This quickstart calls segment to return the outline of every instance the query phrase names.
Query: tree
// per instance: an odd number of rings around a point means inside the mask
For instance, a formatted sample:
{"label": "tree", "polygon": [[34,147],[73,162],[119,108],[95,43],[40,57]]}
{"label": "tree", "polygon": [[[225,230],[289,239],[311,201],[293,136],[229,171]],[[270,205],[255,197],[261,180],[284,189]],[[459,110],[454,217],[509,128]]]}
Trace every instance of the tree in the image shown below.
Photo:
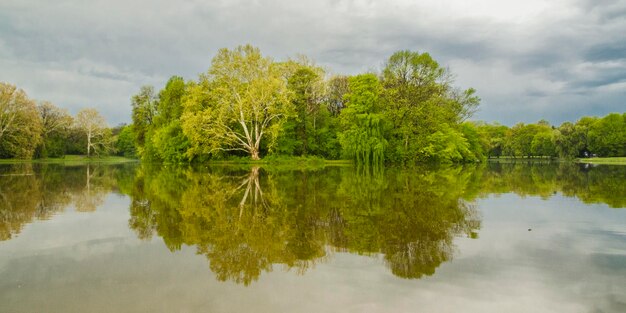
{"label": "tree", "polygon": [[262,56],[258,48],[247,45],[231,50],[222,48],[214,58],[208,72],[200,77],[200,83],[192,85],[186,98],[185,111],[181,119],[183,132],[189,138],[191,147],[189,154],[196,155],[205,153],[217,155],[224,151],[241,151],[247,154],[254,160],[260,159],[260,151],[263,138],[268,137],[270,141],[269,148],[271,149],[280,131],[285,118],[293,115],[293,106],[289,100],[289,93],[286,82],[275,63],[269,58]]}
{"label": "tree", "polygon": [[327,101],[328,110],[336,117],[345,106],[345,100],[344,98],[345,94],[349,93],[349,89],[348,76],[334,76],[329,79],[328,85],[328,93],[326,97]]}
{"label": "tree", "polygon": [[363,74],[349,78],[350,93],[346,95],[347,105],[342,111],[340,118],[343,131],[339,134],[339,139],[345,156],[355,159],[357,163],[368,165],[372,164],[377,165],[381,165],[384,161],[384,152],[387,141],[384,137],[384,127],[385,119],[379,102],[380,86],[378,79],[374,74]]}
{"label": "tree", "polygon": [[133,132],[133,127],[129,125],[125,125],[127,126],[123,126],[117,138],[115,145],[116,150],[118,155],[124,156],[129,158],[136,157],[135,136]]}
{"label": "tree", "polygon": [[492,124],[478,123],[478,129],[485,135],[487,143],[486,151],[488,152],[488,157],[499,157],[505,154],[505,150],[506,136],[509,129],[507,126],[501,125],[497,123]]}
{"label": "tree", "polygon": [[27,97],[26,93],[22,90],[13,85],[0,82],[0,157],[12,157],[28,159],[32,157],[36,147],[40,143],[41,129],[41,121],[39,117],[35,103]]}
{"label": "tree", "polygon": [[549,130],[545,131],[541,131],[536,134],[535,135],[531,143],[531,151],[534,156],[543,156],[552,157],[556,156],[556,148],[554,142],[555,134]]}
{"label": "tree", "polygon": [[[55,105],[47,101],[43,101],[37,107],[42,124],[42,141],[40,149],[39,156],[44,158],[49,156],[50,145],[55,138],[53,137],[64,137],[68,129],[73,125],[73,118],[68,114],[67,110],[56,107]],[[54,156],[60,156],[64,154],[64,150],[60,142],[64,138],[59,138],[60,140],[55,140],[57,148],[52,154]]]}
{"label": "tree", "polygon": [[525,156],[530,157],[533,155],[532,148],[532,143],[535,136],[539,131],[541,127],[536,124],[530,124],[518,123],[510,129],[507,135],[507,141],[506,145],[512,156]]}
{"label": "tree", "polygon": [[132,118],[134,130],[136,137],[136,142],[139,149],[139,154],[142,155],[144,151],[144,145],[149,141],[148,136],[149,129],[152,124],[157,113],[157,98],[155,94],[153,86],[142,86],[139,93],[133,96],[131,100],[132,104]]}
{"label": "tree", "polygon": [[92,148],[97,153],[102,148],[106,148],[107,140],[107,126],[104,119],[97,110],[91,108],[81,110],[77,115],[75,120],[76,126],[86,137],[87,141],[86,150],[87,148],[87,156],[90,157]]}
{"label": "tree", "polygon": [[[442,67],[427,53],[421,53],[405,50],[394,53],[386,63],[381,76],[383,89],[382,98],[387,118],[392,124],[389,140],[389,156],[391,160],[404,162],[414,161],[420,157],[428,156],[423,149],[433,142],[432,135],[440,130],[440,135],[456,133],[460,132],[460,124],[468,118],[475,112],[480,100],[475,94],[475,90],[470,88],[464,91],[452,87],[452,76],[446,68]],[[444,124],[452,129],[441,128]]]}
{"label": "tree", "polygon": [[578,156],[580,151],[583,147],[583,142],[579,132],[577,132],[574,124],[570,122],[565,122],[555,131],[554,138],[554,143],[556,152],[559,157],[569,159]]}
{"label": "tree", "polygon": [[151,126],[152,129],[150,138],[152,149],[146,149],[143,153],[156,153],[156,156],[148,155],[143,155],[148,159],[159,159],[164,161],[173,163],[180,162],[185,160],[185,154],[189,146],[189,140],[183,133],[180,120],[183,111],[182,100],[185,95],[186,89],[186,84],[182,77],[174,76],[169,79],[164,89],[159,92],[158,111]]}
{"label": "tree", "polygon": [[623,115],[616,113],[612,113],[598,120],[589,127],[588,137],[589,141],[589,148],[591,151],[599,156],[607,156],[609,157],[622,156],[626,155],[626,120]]}

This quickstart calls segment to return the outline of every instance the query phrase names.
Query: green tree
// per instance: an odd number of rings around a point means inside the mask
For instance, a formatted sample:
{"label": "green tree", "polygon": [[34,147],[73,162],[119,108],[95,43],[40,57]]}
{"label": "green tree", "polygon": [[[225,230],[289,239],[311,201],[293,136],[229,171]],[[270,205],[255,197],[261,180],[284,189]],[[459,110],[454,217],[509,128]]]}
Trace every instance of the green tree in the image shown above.
{"label": "green tree", "polygon": [[554,138],[553,137],[556,153],[560,158],[570,159],[578,156],[583,147],[582,145],[583,143],[579,135],[580,133],[576,131],[576,128],[574,124],[570,122],[565,122],[561,124],[555,133]]}
{"label": "green tree", "polygon": [[13,85],[0,82],[0,157],[9,158],[31,159],[37,146],[40,142],[42,129],[41,122],[35,103],[26,94],[23,90],[17,88]]}
{"label": "green tree", "polygon": [[163,90],[159,91],[158,112],[154,119],[153,132],[151,139],[154,150],[157,154],[158,159],[171,163],[179,163],[187,160],[185,154],[189,146],[189,141],[187,137],[183,132],[180,121],[183,111],[182,100],[186,92],[186,85],[182,77],[173,76],[168,82]]}
{"label": "green tree", "polygon": [[552,131],[548,130],[544,130],[537,133],[533,138],[531,145],[531,153],[535,156],[556,157],[556,148],[554,143],[555,139],[554,140],[555,135]]}
{"label": "green tree", "polygon": [[589,150],[600,156],[613,157],[626,155],[626,120],[623,115],[616,113],[612,113],[598,120],[590,126],[588,135],[589,145]]}
{"label": "green tree", "polygon": [[489,158],[495,157],[499,157],[503,155],[507,154],[505,145],[506,143],[506,139],[509,129],[507,126],[501,125],[497,123],[493,124],[479,123],[477,127],[478,127],[479,131],[484,135],[487,142],[487,146],[486,150]]}
{"label": "green tree", "polygon": [[133,131],[136,137],[136,141],[137,151],[140,156],[156,154],[151,148],[150,138],[151,134],[151,126],[157,113],[157,97],[152,86],[142,86],[138,94],[132,96],[131,100],[132,108],[132,124],[134,128]]}
{"label": "green tree", "polygon": [[183,132],[190,140],[190,155],[208,154],[217,155],[224,151],[242,151],[255,160],[260,159],[260,150],[263,139],[267,137],[270,142],[268,146],[272,148],[286,118],[293,115],[293,106],[289,99],[289,91],[285,80],[277,65],[269,58],[262,56],[258,48],[247,45],[240,46],[233,50],[221,49],[215,57],[207,74],[201,75],[199,84],[190,87],[189,94],[186,98],[185,111],[181,119]]}
{"label": "green tree", "polygon": [[421,157],[430,157],[430,153],[423,153],[426,146],[433,143],[435,133],[440,132],[435,137],[452,133],[447,129],[442,129],[441,125],[447,125],[453,132],[458,132],[460,123],[467,119],[476,109],[480,100],[473,89],[462,91],[452,87],[452,75],[427,53],[419,53],[406,50],[394,53],[388,60],[382,73],[383,99],[387,119],[392,122],[389,147],[389,156],[392,161],[408,162],[415,161]]}
{"label": "green tree", "polygon": [[73,123],[73,119],[65,109],[58,108],[50,102],[44,101],[37,106],[37,107],[42,124],[42,138],[38,153],[38,156],[44,158],[49,157],[59,157],[65,155],[65,142],[69,130]]}
{"label": "green tree", "polygon": [[525,156],[529,157],[533,156],[532,149],[532,143],[535,136],[539,130],[539,126],[535,124],[530,124],[518,123],[509,130],[506,140],[506,144],[512,156]]}
{"label": "green tree", "polygon": [[421,151],[425,158],[432,161],[443,163],[460,163],[465,161],[470,162],[478,161],[478,158],[474,155],[470,149],[470,144],[463,134],[456,130],[450,127],[446,124],[442,124],[439,130],[427,137],[426,143]]}
{"label": "green tree", "polygon": [[362,74],[350,78],[349,83],[350,93],[345,95],[346,102],[346,106],[342,111],[340,116],[342,132],[338,136],[345,156],[356,160],[357,164],[374,165],[380,165],[384,162],[385,148],[387,141],[384,136],[385,122],[385,118],[379,101],[379,97],[381,89],[378,79],[374,74]]}
{"label": "green tree", "polygon": [[136,154],[135,139],[136,137],[133,131],[133,125],[127,125],[122,128],[115,144],[115,149],[118,155],[125,156],[123,157],[133,158],[137,156]]}

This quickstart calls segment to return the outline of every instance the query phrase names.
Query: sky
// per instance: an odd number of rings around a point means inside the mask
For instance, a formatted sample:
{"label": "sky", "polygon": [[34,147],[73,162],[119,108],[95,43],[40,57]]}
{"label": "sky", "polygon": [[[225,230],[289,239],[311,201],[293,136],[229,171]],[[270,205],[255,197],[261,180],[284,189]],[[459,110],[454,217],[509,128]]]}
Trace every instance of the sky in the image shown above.
{"label": "sky", "polygon": [[501,0],[447,1],[370,0],[268,1],[218,0],[214,1],[112,0],[59,0],[55,1],[0,0],[0,81],[11,83],[25,90],[32,99],[50,101],[74,114],[82,108],[93,107],[99,110],[111,125],[130,122],[130,98],[144,85],[153,85],[158,91],[173,74],[192,81],[208,69],[212,58],[220,48],[231,48],[248,43],[260,48],[263,53],[278,61],[304,54],[333,74],[355,74],[367,71],[380,71],[386,59],[396,50],[409,50],[430,53],[440,64],[449,68],[456,78],[455,84],[461,88],[474,87],[483,101],[473,119],[512,125],[518,122],[529,123],[544,119],[556,125],[588,115],[597,116],[626,111],[626,0],[545,0],[505,1]]}

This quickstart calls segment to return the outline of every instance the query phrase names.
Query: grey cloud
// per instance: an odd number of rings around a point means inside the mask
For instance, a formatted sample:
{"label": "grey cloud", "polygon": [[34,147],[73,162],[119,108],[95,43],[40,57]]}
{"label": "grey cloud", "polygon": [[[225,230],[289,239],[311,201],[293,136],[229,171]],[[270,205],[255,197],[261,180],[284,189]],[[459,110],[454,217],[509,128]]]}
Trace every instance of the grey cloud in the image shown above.
{"label": "grey cloud", "polygon": [[[74,109],[88,104],[102,110],[112,124],[130,120],[129,98],[141,85],[152,84],[160,89],[171,75],[181,75],[187,79],[194,79],[210,65],[211,58],[219,48],[248,43],[259,46],[264,53],[280,60],[300,53],[305,54],[334,73],[353,74],[364,71],[380,69],[386,58],[396,50],[407,49],[430,53],[443,65],[466,64],[462,69],[450,66],[461,88],[475,87],[483,100],[482,108],[475,119],[498,120],[505,124],[534,121],[544,117],[558,124],[567,116],[602,115],[618,108],[624,92],[603,89],[624,79],[624,68],[607,68],[602,62],[623,60],[625,47],[622,38],[626,28],[622,13],[626,8],[626,1],[565,1],[553,11],[542,12],[534,19],[519,22],[433,10],[423,3],[360,1],[195,1],[176,3],[165,1],[65,1],[52,2],[24,1],[0,4],[0,80],[14,83],[27,90],[32,97],[51,100],[60,105]],[[63,73],[61,78],[54,78],[55,70]],[[584,71],[579,68],[583,63],[588,65]]]}

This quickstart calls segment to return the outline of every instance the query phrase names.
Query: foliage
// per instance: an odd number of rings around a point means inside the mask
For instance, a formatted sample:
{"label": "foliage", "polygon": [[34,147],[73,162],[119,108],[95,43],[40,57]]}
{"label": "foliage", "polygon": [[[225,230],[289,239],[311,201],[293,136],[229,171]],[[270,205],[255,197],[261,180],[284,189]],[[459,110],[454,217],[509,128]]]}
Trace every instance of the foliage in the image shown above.
{"label": "foliage", "polygon": [[427,159],[442,163],[459,163],[465,161],[478,161],[470,150],[470,145],[465,137],[459,132],[445,124],[441,128],[441,129],[428,136],[426,144],[421,152],[425,157]]}
{"label": "foliage", "polygon": [[379,100],[380,90],[380,85],[377,77],[373,74],[363,74],[349,78],[349,83],[350,93],[345,95],[346,105],[340,116],[342,130],[338,137],[342,147],[344,155],[349,158],[355,159],[358,164],[373,165],[380,165],[384,162],[385,148],[387,144],[384,134],[385,124],[385,120]]}
{"label": "foliage", "polygon": [[133,127],[128,125],[123,127],[118,135],[115,145],[115,149],[118,155],[123,156],[129,158],[133,158],[137,156],[135,144],[135,140],[136,136],[133,131]]}
{"label": "foliage", "polygon": [[98,155],[102,152],[106,153],[110,150],[112,145],[111,138],[111,131],[107,127],[104,119],[96,109],[82,109],[77,115],[75,119],[75,126],[83,135],[87,140],[86,149],[88,158],[91,154],[91,150]]}
{"label": "foliage", "polygon": [[[388,159],[399,162],[410,163],[420,160],[449,160],[453,153],[444,157],[433,155],[434,151],[452,151],[436,143],[443,138],[450,138],[456,141],[452,146],[460,144],[459,149],[463,150],[463,139],[454,137],[458,135],[463,136],[459,128],[462,122],[472,115],[481,100],[475,96],[475,90],[471,89],[461,91],[452,87],[452,79],[450,73],[437,62],[427,53],[419,53],[406,50],[394,53],[388,60],[382,73],[383,97],[387,119],[392,123],[391,131],[389,137],[389,152]],[[464,159],[453,157],[457,162]]]}
{"label": "foliage", "polygon": [[0,82],[0,158],[8,158],[31,159],[37,146],[41,140],[42,127],[35,102],[28,98],[24,91],[12,85]]}
{"label": "foliage", "polygon": [[65,109],[58,108],[50,102],[44,101],[37,106],[37,107],[42,125],[42,130],[41,134],[42,138],[41,142],[37,150],[37,157],[43,158],[52,157],[59,157],[65,154],[65,140],[73,123],[73,119]]}
{"label": "foliage", "polygon": [[272,149],[280,132],[285,119],[293,114],[293,105],[289,100],[289,91],[279,67],[270,59],[261,55],[260,50],[248,45],[238,47],[233,50],[221,49],[215,57],[208,72],[200,76],[200,82],[190,87],[190,92],[185,98],[185,106],[181,121],[183,131],[190,141],[190,148],[187,153],[190,158],[202,154],[217,156],[226,151],[242,151],[255,160],[259,159],[262,141],[266,136],[269,140],[268,149]]}
{"label": "foliage", "polygon": [[136,141],[139,155],[143,155],[149,131],[149,127],[153,123],[157,110],[157,101],[153,86],[143,86],[138,94],[133,96],[131,100],[132,106],[132,118],[134,130],[133,131],[136,137]]}
{"label": "foliage", "polygon": [[352,168],[333,167],[312,171],[291,169],[216,167],[195,171],[188,168],[170,168],[142,166],[129,191],[132,199],[130,224],[140,238],[148,239],[155,235],[161,236],[172,251],[179,250],[183,244],[195,246],[197,253],[206,257],[210,268],[219,280],[230,281],[247,285],[258,279],[262,273],[272,271],[276,264],[301,274],[336,251],[346,251],[368,255],[384,254],[383,261],[395,275],[407,278],[419,278],[425,275],[432,275],[437,267],[453,257],[453,236],[472,235],[480,226],[480,221],[473,207],[460,198],[470,175],[461,175],[457,167],[436,172],[422,170],[418,176],[394,169],[382,176],[361,175]]}

